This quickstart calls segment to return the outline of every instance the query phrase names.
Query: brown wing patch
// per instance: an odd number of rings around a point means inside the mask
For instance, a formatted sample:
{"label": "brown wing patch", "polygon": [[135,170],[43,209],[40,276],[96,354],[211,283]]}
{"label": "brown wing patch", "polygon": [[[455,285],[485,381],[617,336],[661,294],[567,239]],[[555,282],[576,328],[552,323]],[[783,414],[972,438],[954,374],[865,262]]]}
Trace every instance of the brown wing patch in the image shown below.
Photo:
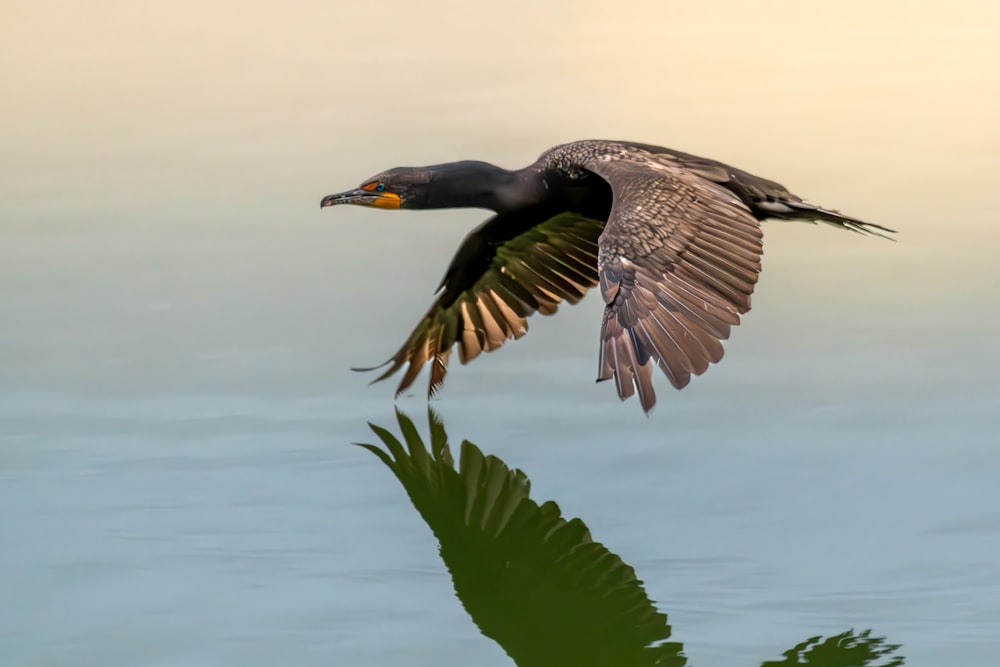
{"label": "brown wing patch", "polygon": [[606,306],[602,325],[598,380],[614,379],[619,396],[624,400],[638,392],[643,409],[648,412],[656,402],[652,381],[652,365],[657,364],[675,388],[681,388],[724,356],[721,341],[728,338],[731,327],[739,324],[739,315],[750,310],[750,298],[760,271],[762,249],[760,224],[745,205],[729,191],[697,175],[666,164],[620,160],[595,162],[587,166],[610,182],[615,192],[615,205],[600,240],[599,281]]}
{"label": "brown wing patch", "polygon": [[560,302],[577,303],[598,281],[597,267],[598,239],[604,223],[571,213],[561,213],[499,245],[492,260],[481,275],[467,288],[458,290],[446,280],[441,293],[402,346],[387,362],[390,367],[372,382],[384,380],[406,366],[406,370],[397,389],[397,396],[410,387],[426,363],[431,364],[428,395],[432,396],[440,389],[445,377],[452,348],[457,344],[460,362],[464,365],[482,353],[497,350],[509,340],[521,337],[528,331],[527,317],[536,312],[554,314]]}

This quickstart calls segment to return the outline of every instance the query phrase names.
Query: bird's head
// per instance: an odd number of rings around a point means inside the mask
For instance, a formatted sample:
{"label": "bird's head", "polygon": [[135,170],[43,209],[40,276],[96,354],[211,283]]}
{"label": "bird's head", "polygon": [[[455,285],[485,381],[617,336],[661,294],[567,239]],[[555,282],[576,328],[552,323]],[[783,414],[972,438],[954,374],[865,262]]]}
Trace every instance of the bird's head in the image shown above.
{"label": "bird's head", "polygon": [[326,196],[321,201],[321,207],[348,204],[388,209],[410,208],[417,209],[468,207],[494,208],[505,187],[511,182],[512,173],[485,162],[464,161],[423,167],[398,167],[383,172],[365,180],[361,186],[355,189]]}
{"label": "bird's head", "polygon": [[426,175],[421,173],[420,169],[403,167],[386,171],[365,180],[360,187],[343,192],[326,196],[321,201],[321,207],[347,204],[387,209],[396,209],[403,208],[413,201],[415,195],[429,180]]}

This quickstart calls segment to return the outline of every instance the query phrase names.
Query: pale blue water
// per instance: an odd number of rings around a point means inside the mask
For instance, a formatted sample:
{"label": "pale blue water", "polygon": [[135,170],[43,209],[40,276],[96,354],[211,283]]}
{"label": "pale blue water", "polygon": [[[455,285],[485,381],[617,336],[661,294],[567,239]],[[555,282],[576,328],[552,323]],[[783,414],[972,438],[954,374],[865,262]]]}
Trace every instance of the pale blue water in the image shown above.
{"label": "pale blue water", "polygon": [[[388,470],[351,442],[372,440],[365,421],[393,424],[392,384],[375,385],[347,369],[388,357],[425,308],[456,243],[483,214],[318,210],[319,198],[390,166],[479,157],[516,167],[557,141],[594,136],[634,138],[729,159],[815,199],[902,230],[898,244],[817,227],[772,223],[766,227],[765,269],[751,313],[734,333],[723,362],[680,393],[659,382],[660,403],[648,420],[635,402],[619,404],[610,385],[595,385],[599,297],[531,323],[531,335],[450,374],[438,408],[455,443],[466,438],[529,473],[537,500],[553,499],[635,569],[694,665],[757,665],[811,636],[867,629],[900,645],[909,665],[994,665],[1000,650],[1000,397],[994,258],[1000,144],[993,130],[973,131],[989,68],[936,69],[931,82],[912,75],[915,62],[873,50],[844,74],[835,57],[804,50],[802,71],[839,91],[889,91],[876,104],[813,109],[809,82],[789,75],[778,92],[766,70],[720,72],[716,61],[665,84],[675,113],[659,113],[648,88],[636,88],[636,104],[589,105],[595,56],[556,45],[506,56],[505,30],[480,17],[490,56],[460,60],[475,44],[447,45],[452,23],[421,22],[429,41],[419,47],[372,30],[340,39],[326,28],[342,14],[314,3],[297,14],[207,15],[217,34],[192,38],[180,17],[127,15],[124,30],[102,14],[100,43],[37,11],[33,24],[80,48],[37,47],[11,66],[12,103],[0,195],[0,662],[5,666],[510,664],[498,647],[480,635],[458,603],[429,532]],[[677,17],[670,32],[684,53],[715,53],[699,35],[714,23]],[[593,10],[570,29],[631,45],[629,30]],[[665,60],[636,56],[636,78],[667,77]],[[946,109],[916,104],[930,84],[958,100]],[[767,90],[773,105],[746,110],[747,90]],[[426,403],[418,393],[399,402],[421,424]],[[541,95],[546,111],[528,123],[528,101]],[[193,40],[190,50],[174,51],[173,30]],[[953,59],[975,64],[973,38]],[[249,25],[278,36],[261,46]]]}

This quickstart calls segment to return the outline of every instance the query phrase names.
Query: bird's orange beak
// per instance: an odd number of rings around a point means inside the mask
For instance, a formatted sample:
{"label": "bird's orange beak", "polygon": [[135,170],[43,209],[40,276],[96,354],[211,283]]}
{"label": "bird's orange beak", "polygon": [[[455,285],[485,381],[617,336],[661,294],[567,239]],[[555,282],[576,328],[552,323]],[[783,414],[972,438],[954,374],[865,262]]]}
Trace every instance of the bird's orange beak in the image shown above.
{"label": "bird's orange beak", "polygon": [[369,188],[360,188],[326,196],[321,201],[321,208],[325,207],[345,204],[365,206],[387,209],[399,209],[401,205],[401,199],[399,195],[389,192],[379,192]]}

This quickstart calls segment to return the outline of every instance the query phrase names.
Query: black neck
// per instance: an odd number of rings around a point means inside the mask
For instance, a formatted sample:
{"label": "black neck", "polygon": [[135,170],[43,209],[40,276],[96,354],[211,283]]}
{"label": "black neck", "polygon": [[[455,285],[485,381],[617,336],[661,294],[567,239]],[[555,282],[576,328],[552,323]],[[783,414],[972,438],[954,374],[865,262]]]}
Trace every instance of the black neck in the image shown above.
{"label": "black neck", "polygon": [[422,197],[411,204],[412,208],[483,208],[499,212],[515,210],[535,202],[542,194],[538,186],[526,171],[510,171],[485,162],[473,161],[463,161],[424,168],[428,177],[428,183]]}

